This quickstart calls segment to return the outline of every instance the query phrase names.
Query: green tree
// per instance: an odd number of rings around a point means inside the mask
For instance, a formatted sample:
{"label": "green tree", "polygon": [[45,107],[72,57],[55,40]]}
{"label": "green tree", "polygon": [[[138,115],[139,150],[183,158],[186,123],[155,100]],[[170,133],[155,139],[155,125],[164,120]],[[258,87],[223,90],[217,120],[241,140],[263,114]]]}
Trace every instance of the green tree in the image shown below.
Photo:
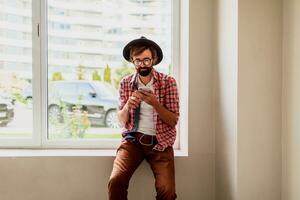
{"label": "green tree", "polygon": [[52,80],[54,81],[63,80],[63,76],[62,76],[61,72],[54,72],[52,75]]}
{"label": "green tree", "polygon": [[102,81],[101,76],[98,71],[99,70],[94,70],[92,74],[92,80],[95,80]]}
{"label": "green tree", "polygon": [[134,73],[135,69],[133,67],[125,66],[127,65],[119,67],[115,70],[115,73],[114,84],[116,88],[120,85],[119,84],[123,77],[124,77],[130,74]]}
{"label": "green tree", "polygon": [[111,69],[107,64],[104,70],[104,81],[111,84]]}
{"label": "green tree", "polygon": [[78,80],[84,80],[85,78],[85,73],[86,71],[84,66],[83,65],[79,65],[77,69],[77,74]]}

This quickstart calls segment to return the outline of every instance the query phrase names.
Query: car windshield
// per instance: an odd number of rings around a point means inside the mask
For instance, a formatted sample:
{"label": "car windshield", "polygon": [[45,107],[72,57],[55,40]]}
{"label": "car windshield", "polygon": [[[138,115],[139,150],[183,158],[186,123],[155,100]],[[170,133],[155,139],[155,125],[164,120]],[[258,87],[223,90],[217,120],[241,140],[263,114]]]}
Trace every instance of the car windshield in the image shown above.
{"label": "car windshield", "polygon": [[117,99],[118,95],[116,89],[112,86],[108,84],[99,82],[88,82],[90,83],[82,82],[59,82],[55,84],[56,91],[60,93],[59,94],[66,96],[80,95],[84,95],[85,96],[90,94],[91,93],[95,93],[101,98],[106,98]]}
{"label": "car windshield", "polygon": [[56,85],[56,89],[57,88],[59,93],[65,95],[72,95],[77,94],[77,87],[76,83],[57,83]]}
{"label": "car windshield", "polygon": [[103,83],[99,82],[94,82],[95,89],[97,90],[102,98],[112,98],[117,99],[118,95],[117,91],[116,90],[113,86]]}

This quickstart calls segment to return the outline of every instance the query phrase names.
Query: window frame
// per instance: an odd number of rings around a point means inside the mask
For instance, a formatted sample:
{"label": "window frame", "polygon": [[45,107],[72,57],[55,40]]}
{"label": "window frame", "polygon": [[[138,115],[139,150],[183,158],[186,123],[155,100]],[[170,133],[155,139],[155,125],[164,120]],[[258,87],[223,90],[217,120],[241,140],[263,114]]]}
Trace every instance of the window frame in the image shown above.
{"label": "window frame", "polygon": [[[44,153],[38,153],[38,155],[66,155],[57,153],[62,150],[69,155],[90,155],[89,152],[93,155],[114,155],[116,149],[120,142],[118,139],[82,139],[78,140],[62,139],[54,139],[48,140],[48,120],[47,118],[48,104],[47,100],[48,96],[48,46],[47,42],[48,38],[48,9],[47,0],[32,0],[32,65],[33,77],[32,81],[34,105],[33,106],[33,137],[29,139],[0,139],[0,148],[13,149],[10,154],[19,153],[18,149],[26,148],[21,155],[31,155],[31,149],[42,149]],[[176,78],[179,90],[180,100],[180,118],[186,120],[180,120],[177,126],[178,132],[177,138],[179,147],[175,147],[175,155],[180,156],[188,156],[188,81],[189,65],[188,61],[189,25],[189,0],[173,0],[172,7],[172,16],[172,50],[173,76]],[[4,156],[6,151],[0,150],[0,156]],[[93,150],[92,154],[89,150]]]}

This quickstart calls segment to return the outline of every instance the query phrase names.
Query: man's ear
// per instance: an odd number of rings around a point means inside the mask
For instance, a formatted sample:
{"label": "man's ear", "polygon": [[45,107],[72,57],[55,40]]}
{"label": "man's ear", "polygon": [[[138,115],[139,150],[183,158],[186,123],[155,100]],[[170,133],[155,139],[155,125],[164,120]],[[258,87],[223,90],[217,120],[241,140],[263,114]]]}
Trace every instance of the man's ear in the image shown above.
{"label": "man's ear", "polygon": [[158,59],[157,57],[156,57],[152,59],[153,61],[152,65],[155,65]]}

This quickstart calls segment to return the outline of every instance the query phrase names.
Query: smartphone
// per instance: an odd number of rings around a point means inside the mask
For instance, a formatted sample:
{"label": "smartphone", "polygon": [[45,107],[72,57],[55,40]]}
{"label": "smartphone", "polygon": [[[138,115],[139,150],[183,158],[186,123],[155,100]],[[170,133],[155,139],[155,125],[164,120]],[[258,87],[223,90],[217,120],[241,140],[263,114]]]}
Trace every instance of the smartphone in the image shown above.
{"label": "smartphone", "polygon": [[150,92],[153,90],[151,88],[142,86],[143,87],[139,87],[138,90],[141,91]]}

